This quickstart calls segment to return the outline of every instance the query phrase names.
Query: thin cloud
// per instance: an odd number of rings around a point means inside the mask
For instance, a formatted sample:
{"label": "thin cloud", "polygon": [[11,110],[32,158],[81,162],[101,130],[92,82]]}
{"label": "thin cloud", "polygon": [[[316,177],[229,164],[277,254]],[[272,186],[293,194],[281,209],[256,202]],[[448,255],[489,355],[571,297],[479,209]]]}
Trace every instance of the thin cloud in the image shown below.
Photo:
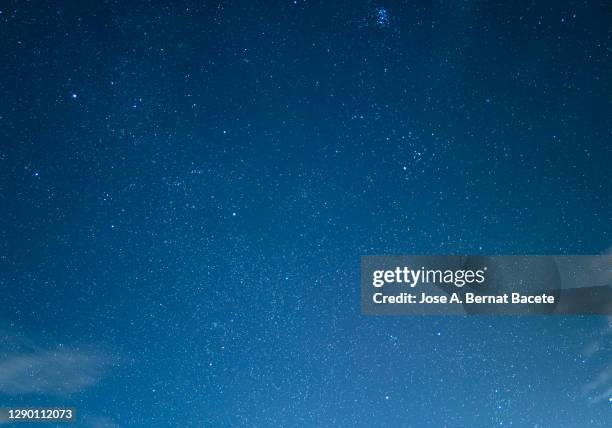
{"label": "thin cloud", "polygon": [[93,350],[84,350],[58,347],[52,350],[31,350],[17,353],[5,354],[0,360],[0,392],[7,395],[42,394],[65,396],[84,390],[97,384],[104,375],[111,363],[110,358],[104,354]]}
{"label": "thin cloud", "polygon": [[588,383],[583,388],[583,394],[589,396],[594,403],[598,403],[605,400],[607,401],[612,398],[612,364],[599,373],[595,379]]}
{"label": "thin cloud", "polygon": [[[587,397],[591,402],[596,404],[606,401],[612,401],[612,362],[608,358],[608,363],[606,367],[598,373],[596,377],[587,383],[582,388],[582,394]],[[588,358],[595,357],[602,353],[608,354],[610,348],[612,332],[612,317],[608,317],[607,324],[602,331],[600,338],[592,342],[584,349],[583,354]]]}

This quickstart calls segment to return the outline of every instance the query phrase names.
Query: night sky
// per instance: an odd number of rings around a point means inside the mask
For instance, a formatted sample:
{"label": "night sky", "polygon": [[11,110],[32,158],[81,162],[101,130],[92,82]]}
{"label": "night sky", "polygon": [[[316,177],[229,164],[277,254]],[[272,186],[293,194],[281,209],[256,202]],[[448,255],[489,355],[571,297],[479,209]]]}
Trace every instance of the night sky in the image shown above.
{"label": "night sky", "polygon": [[612,420],[612,320],[595,316],[375,317],[360,314],[359,259],[366,254],[602,254],[612,246],[612,24],[612,7],[609,1],[259,1],[99,1],[58,2],[1,1],[0,11],[0,406],[76,406],[79,427],[493,427],[604,427]]}

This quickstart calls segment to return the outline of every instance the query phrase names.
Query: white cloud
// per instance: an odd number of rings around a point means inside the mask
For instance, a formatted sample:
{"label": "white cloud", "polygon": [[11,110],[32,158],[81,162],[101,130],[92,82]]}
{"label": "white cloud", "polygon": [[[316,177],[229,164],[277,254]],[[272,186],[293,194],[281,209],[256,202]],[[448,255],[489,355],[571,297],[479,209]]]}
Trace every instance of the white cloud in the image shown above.
{"label": "white cloud", "polygon": [[78,392],[97,384],[106,371],[111,361],[105,354],[91,350],[85,350],[66,348],[61,346],[51,350],[33,350],[4,354],[0,359],[0,393],[8,395],[35,394],[45,394],[63,396]]}

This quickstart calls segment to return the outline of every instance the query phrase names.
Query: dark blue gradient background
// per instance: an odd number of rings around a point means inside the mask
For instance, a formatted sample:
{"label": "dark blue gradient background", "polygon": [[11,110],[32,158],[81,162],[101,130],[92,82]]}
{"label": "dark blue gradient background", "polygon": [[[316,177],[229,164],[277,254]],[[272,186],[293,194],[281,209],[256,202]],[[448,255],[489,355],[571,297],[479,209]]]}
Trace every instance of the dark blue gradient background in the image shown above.
{"label": "dark blue gradient background", "polygon": [[370,254],[599,254],[610,248],[612,200],[611,101],[612,10],[609,2],[453,1],[257,1],[96,2],[2,2],[0,6],[0,406],[77,406],[80,426],[257,427],[566,427],[609,426],[612,414],[612,327],[605,317],[364,317],[359,306],[359,256]]}

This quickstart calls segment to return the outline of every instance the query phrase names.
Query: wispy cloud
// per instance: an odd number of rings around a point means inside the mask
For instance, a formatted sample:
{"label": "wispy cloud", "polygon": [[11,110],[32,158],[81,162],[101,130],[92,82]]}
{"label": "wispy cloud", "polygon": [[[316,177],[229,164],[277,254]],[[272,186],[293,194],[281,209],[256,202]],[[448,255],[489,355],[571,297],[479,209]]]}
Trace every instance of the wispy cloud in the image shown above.
{"label": "wispy cloud", "polygon": [[[608,365],[591,380],[582,387],[582,394],[587,397],[593,403],[598,403],[612,400],[612,361],[608,360]],[[600,337],[596,340],[592,342],[584,349],[583,354],[588,358],[597,357],[601,352],[607,355],[610,349],[612,334],[612,317],[608,317],[608,321],[606,326],[602,331]]]}
{"label": "wispy cloud", "polygon": [[8,395],[35,394],[44,394],[64,396],[79,392],[96,384],[102,377],[111,363],[111,359],[103,353],[93,350],[84,350],[60,346],[50,350],[30,350],[5,354],[0,359],[0,393]]}
{"label": "wispy cloud", "polygon": [[[44,395],[66,397],[97,385],[118,361],[114,354],[95,346],[73,346],[53,344],[22,331],[13,325],[8,326],[0,320],[0,395],[11,396]],[[114,428],[119,426],[113,419],[107,416],[89,415],[76,411],[81,426],[93,428]],[[0,420],[0,425],[8,424],[8,420]]]}
{"label": "wispy cloud", "polygon": [[612,364],[599,373],[595,379],[588,383],[583,388],[583,393],[588,396],[595,404],[603,401],[612,399]]}

